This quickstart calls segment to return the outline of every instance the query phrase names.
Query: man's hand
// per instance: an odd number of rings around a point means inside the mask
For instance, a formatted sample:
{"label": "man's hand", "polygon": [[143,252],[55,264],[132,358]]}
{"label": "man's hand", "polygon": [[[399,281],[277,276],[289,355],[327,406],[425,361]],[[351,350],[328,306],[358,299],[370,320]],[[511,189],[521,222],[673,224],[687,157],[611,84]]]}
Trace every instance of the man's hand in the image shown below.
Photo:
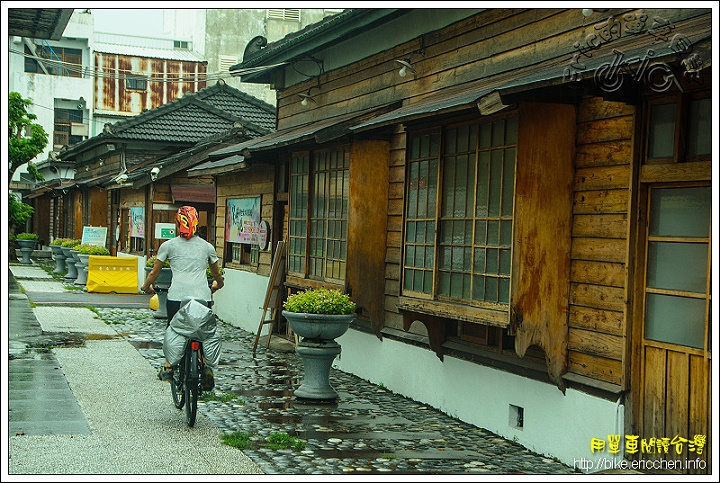
{"label": "man's hand", "polygon": [[155,287],[151,284],[143,284],[141,288],[142,291],[147,294],[153,294],[155,293],[154,288]]}

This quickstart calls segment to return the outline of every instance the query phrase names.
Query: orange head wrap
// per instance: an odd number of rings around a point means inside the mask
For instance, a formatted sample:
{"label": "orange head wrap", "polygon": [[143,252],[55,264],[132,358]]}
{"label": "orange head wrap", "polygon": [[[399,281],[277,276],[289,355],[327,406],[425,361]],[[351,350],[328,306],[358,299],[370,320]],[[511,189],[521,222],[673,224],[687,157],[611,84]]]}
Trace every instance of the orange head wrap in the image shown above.
{"label": "orange head wrap", "polygon": [[178,211],[176,217],[179,227],[179,234],[181,237],[190,238],[196,234],[198,222],[198,214],[195,208],[191,206],[182,206]]}

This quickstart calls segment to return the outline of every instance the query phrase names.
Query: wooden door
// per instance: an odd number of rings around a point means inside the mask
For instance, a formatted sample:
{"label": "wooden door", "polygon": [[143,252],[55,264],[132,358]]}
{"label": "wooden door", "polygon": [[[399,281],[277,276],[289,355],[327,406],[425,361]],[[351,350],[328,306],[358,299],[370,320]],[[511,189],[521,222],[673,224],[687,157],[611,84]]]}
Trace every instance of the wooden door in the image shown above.
{"label": "wooden door", "polygon": [[646,224],[642,330],[639,355],[640,378],[637,452],[634,456],[646,460],[676,460],[682,462],[671,469],[683,473],[709,473],[710,461],[711,355],[710,338],[711,210],[711,186],[676,186],[651,186],[648,191]]}

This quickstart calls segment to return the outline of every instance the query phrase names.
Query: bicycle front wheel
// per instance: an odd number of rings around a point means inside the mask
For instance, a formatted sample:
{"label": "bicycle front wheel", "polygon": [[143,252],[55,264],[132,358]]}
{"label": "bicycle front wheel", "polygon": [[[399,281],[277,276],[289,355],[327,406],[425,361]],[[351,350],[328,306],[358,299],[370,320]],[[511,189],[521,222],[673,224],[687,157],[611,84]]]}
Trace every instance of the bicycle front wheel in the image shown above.
{"label": "bicycle front wheel", "polygon": [[186,357],[186,375],[184,383],[184,391],[186,402],[185,410],[187,422],[190,427],[193,427],[196,419],[198,399],[200,395],[200,382],[199,359],[197,350],[189,350],[188,357]]}
{"label": "bicycle front wheel", "polygon": [[171,381],[171,388],[174,405],[178,409],[182,409],[185,402],[185,395],[183,385],[185,370],[184,355],[183,359],[173,372],[173,377]]}

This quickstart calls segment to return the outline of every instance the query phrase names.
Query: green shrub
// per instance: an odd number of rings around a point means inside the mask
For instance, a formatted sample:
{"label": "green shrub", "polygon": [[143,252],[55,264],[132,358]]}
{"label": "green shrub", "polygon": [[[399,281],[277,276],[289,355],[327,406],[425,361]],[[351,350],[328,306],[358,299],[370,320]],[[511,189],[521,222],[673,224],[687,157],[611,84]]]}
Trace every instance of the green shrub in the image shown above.
{"label": "green shrub", "polygon": [[55,246],[62,245],[63,242],[67,240],[66,238],[57,238],[53,240],[50,245]]}
{"label": "green shrub", "polygon": [[87,255],[110,255],[110,250],[103,246],[94,245],[88,244],[82,244],[75,247],[75,248],[79,253]]}
{"label": "green shrub", "polygon": [[16,235],[16,239],[19,240],[38,240],[39,238],[37,234],[33,233],[31,233],[24,232]]}
{"label": "green shrub", "polygon": [[83,242],[79,239],[67,239],[62,242],[62,247],[65,248],[74,248],[82,243]]}
{"label": "green shrub", "polygon": [[[210,279],[214,278],[213,277],[209,264],[206,269],[206,278]],[[222,276],[225,272],[224,268],[220,267],[219,266],[219,270]]]}
{"label": "green shrub", "polygon": [[290,295],[284,303],[284,309],[290,312],[331,315],[346,315],[354,313],[356,309],[356,304],[350,300],[350,296],[336,289],[318,288],[320,289],[312,289]]}

